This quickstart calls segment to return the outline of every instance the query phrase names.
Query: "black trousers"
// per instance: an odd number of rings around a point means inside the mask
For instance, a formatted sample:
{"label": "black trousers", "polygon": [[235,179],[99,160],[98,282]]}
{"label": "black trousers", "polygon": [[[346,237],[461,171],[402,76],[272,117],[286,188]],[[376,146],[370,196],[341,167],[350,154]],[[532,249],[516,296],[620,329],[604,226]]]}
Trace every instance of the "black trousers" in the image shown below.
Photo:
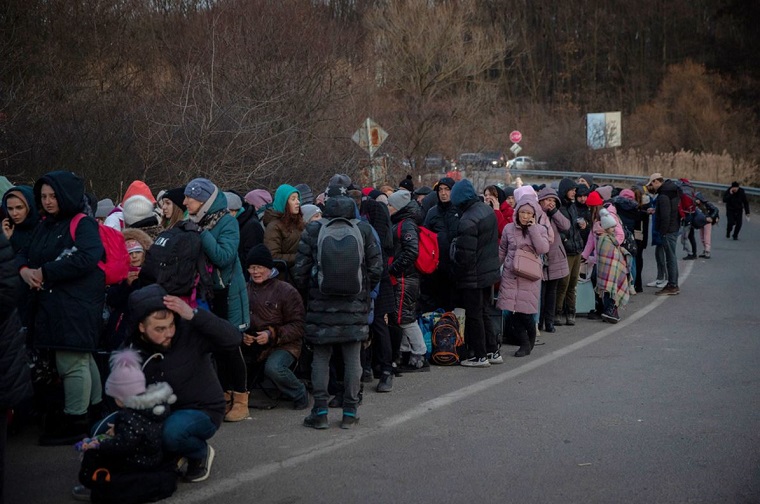
{"label": "black trousers", "polygon": [[542,327],[546,324],[553,324],[556,310],[557,291],[558,285],[560,279],[542,281],[542,292],[541,311],[539,319],[539,326]]}
{"label": "black trousers", "polygon": [[465,342],[470,350],[474,353],[475,357],[480,358],[486,357],[488,353],[496,352],[500,346],[489,316],[488,306],[491,301],[491,286],[481,289],[460,289],[460,302],[465,310]]}
{"label": "black trousers", "polygon": [[733,237],[737,238],[742,227],[743,222],[742,219],[742,214],[741,210],[738,212],[727,212],[727,224],[726,237],[730,237],[733,229]]}
{"label": "black trousers", "polygon": [[382,314],[375,310],[373,323],[369,326],[372,333],[372,346],[373,360],[376,365],[380,367],[381,372],[392,372],[392,366],[393,354],[390,331],[388,326],[384,318],[386,314]]}

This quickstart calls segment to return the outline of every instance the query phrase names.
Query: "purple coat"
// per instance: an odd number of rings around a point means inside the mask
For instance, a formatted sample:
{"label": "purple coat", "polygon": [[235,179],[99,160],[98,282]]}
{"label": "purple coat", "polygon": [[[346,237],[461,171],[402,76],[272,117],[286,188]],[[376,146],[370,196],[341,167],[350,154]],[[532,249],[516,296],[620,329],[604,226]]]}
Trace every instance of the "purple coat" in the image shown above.
{"label": "purple coat", "polygon": [[[511,268],[517,248],[531,248],[538,254],[546,254],[550,249],[547,226],[539,224],[530,226],[526,235],[523,235],[523,230],[514,222],[507,225],[502,232],[499,249],[499,256],[503,266],[497,305],[499,309],[507,310],[520,313],[533,314],[538,312],[541,287],[541,280],[533,281],[517,276]],[[517,212],[519,208],[527,204],[532,206],[539,216],[541,211],[537,201],[523,199],[516,204],[515,215],[515,222],[519,219]]]}

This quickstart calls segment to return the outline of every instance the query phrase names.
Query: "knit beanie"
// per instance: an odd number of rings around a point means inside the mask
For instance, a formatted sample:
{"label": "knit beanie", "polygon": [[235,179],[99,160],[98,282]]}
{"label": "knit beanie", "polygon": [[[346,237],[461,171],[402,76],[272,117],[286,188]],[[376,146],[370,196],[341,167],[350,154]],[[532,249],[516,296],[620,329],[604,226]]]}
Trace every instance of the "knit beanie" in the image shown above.
{"label": "knit beanie", "polygon": [[209,200],[213,194],[216,188],[214,184],[210,180],[203,178],[197,178],[190,181],[185,188],[184,195],[203,203]]}
{"label": "knit beanie", "polygon": [[272,203],[272,196],[269,192],[264,189],[256,189],[247,193],[244,198],[247,203],[251,205],[257,210],[261,207],[266,205]]}
{"label": "knit beanie", "polygon": [[430,194],[433,190],[429,187],[427,186],[423,186],[416,189],[415,189],[413,193],[415,197],[417,196]]}
{"label": "knit beanie", "polygon": [[506,198],[513,197],[514,197],[515,189],[515,188],[511,186],[507,186],[503,188],[504,193]]}
{"label": "knit beanie", "polygon": [[123,403],[129,398],[140,394],[146,391],[145,377],[141,367],[141,359],[139,353],[131,348],[113,352],[109,360],[111,370],[105,385],[105,393],[109,396],[119,400]]}
{"label": "knit beanie", "polygon": [[141,195],[135,195],[126,200],[123,205],[123,216],[125,224],[129,226],[155,215],[155,205],[145,197]]}
{"label": "knit beanie", "polygon": [[601,209],[600,212],[600,222],[603,229],[607,229],[611,228],[616,227],[617,223],[616,219],[609,213],[607,209]]}
{"label": "knit beanie", "polygon": [[579,180],[581,179],[585,180],[589,187],[590,186],[594,184],[594,179],[592,175],[590,174],[582,174],[581,176],[580,174]]}
{"label": "knit beanie", "polygon": [[403,189],[399,189],[388,197],[388,205],[393,207],[397,210],[400,210],[410,203],[411,199],[411,195],[410,191]]}
{"label": "knit beanie", "polygon": [[635,193],[630,189],[624,189],[620,192],[619,196],[626,199],[635,200]]}
{"label": "knit beanie", "polygon": [[95,218],[106,218],[115,207],[114,202],[110,199],[107,198],[102,200],[98,201],[97,208],[95,214]]}
{"label": "knit beanie", "polygon": [[370,193],[375,189],[372,187],[366,187],[362,189],[362,195],[365,197],[369,197]]}
{"label": "knit beanie", "polygon": [[309,186],[305,184],[299,184],[295,186],[295,189],[299,191],[301,204],[303,205],[312,204],[314,203],[314,197],[313,192]]}
{"label": "knit beanie", "polygon": [[412,177],[411,175],[407,175],[405,179],[404,179],[399,183],[399,187],[406,190],[410,192],[410,193],[414,191],[414,186],[413,182]]}
{"label": "knit beanie", "polygon": [[168,199],[176,206],[180,208],[183,212],[187,210],[186,206],[184,204],[184,196],[185,186],[180,186],[182,187],[173,188],[166,191],[163,195],[163,199]]}
{"label": "knit beanie", "polygon": [[331,185],[324,191],[325,197],[325,201],[333,197],[348,196],[348,190],[347,186],[339,185]]}
{"label": "knit beanie", "polygon": [[139,180],[134,180],[130,185],[124,195],[122,202],[126,201],[131,197],[137,195],[141,195],[147,198],[151,203],[155,204],[156,200],[147,184]]}
{"label": "knit beanie", "polygon": [[606,186],[601,186],[596,188],[596,192],[602,197],[603,201],[607,201],[611,199],[612,197],[613,187],[610,185],[604,185]]}
{"label": "knit beanie", "polygon": [[240,197],[236,194],[231,192],[223,192],[227,200],[227,209],[231,211],[238,210],[242,209],[242,201]]}
{"label": "knit beanie", "polygon": [[246,259],[246,268],[255,265],[263,266],[269,269],[274,268],[274,262],[270,251],[265,245],[260,243],[253,247],[248,253]]}
{"label": "knit beanie", "polygon": [[310,204],[301,206],[301,210],[304,223],[309,223],[311,220],[317,213],[321,214],[321,209],[316,205]]}
{"label": "knit beanie", "polygon": [[274,196],[273,207],[272,205],[273,210],[281,213],[285,212],[288,200],[293,193],[298,193],[300,198],[300,194],[296,188],[290,185],[286,184],[281,184],[277,189]]}
{"label": "knit beanie", "polygon": [[577,186],[576,193],[576,198],[580,196],[588,196],[591,192],[591,188],[590,190],[587,186],[580,184]]}
{"label": "knit beanie", "polygon": [[453,178],[447,177],[442,177],[434,186],[434,190],[437,192],[441,185],[447,186],[451,190],[454,186],[455,182]]}
{"label": "knit beanie", "polygon": [[139,252],[144,252],[145,249],[139,241],[132,239],[130,239],[125,241],[126,248],[128,253]]}
{"label": "knit beanie", "polygon": [[128,305],[132,316],[132,320],[138,322],[142,321],[151,314],[158,311],[166,310],[163,299],[167,294],[166,290],[158,284],[152,284],[132,292],[129,296],[128,301]]}
{"label": "knit beanie", "polygon": [[591,191],[588,196],[586,203],[587,206],[599,206],[603,205],[604,201],[597,191]]}
{"label": "knit beanie", "polygon": [[348,188],[352,187],[352,179],[348,175],[344,174],[334,174],[329,181],[328,186],[342,186]]}

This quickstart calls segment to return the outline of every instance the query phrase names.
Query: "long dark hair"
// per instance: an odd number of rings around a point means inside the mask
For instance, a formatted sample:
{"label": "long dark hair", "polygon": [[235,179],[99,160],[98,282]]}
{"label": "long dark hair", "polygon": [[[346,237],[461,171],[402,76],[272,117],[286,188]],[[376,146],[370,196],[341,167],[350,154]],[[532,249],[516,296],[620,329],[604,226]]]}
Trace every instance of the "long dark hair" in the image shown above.
{"label": "long dark hair", "polygon": [[281,219],[286,230],[297,230],[301,231],[305,228],[305,224],[303,221],[303,217],[300,208],[298,213],[294,213],[290,211],[289,205],[286,205],[285,211],[282,216]]}

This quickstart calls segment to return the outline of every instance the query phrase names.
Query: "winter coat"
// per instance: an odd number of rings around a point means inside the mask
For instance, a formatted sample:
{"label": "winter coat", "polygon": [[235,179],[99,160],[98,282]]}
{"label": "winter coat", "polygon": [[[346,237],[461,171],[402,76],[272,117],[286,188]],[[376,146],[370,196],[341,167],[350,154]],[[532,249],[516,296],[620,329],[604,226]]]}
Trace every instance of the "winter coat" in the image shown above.
{"label": "winter coat", "polygon": [[639,218],[639,210],[637,201],[618,196],[613,199],[613,203],[617,212],[617,214],[625,228],[632,232],[636,229],[636,225]]}
{"label": "winter coat", "polygon": [[114,435],[101,441],[98,450],[103,454],[119,461],[124,469],[139,470],[149,470],[158,467],[163,460],[162,435],[164,422],[169,415],[169,404],[174,403],[177,399],[168,383],[163,382],[149,385],[144,393],[128,398],[124,408],[118,411],[113,418],[113,424]]}
{"label": "winter coat", "polygon": [[248,294],[250,310],[251,326],[249,333],[253,334],[258,331],[269,330],[271,334],[269,341],[261,350],[258,360],[263,362],[274,350],[279,349],[287,351],[297,359],[300,355],[304,331],[304,321],[305,311],[302,299],[297,290],[290,284],[275,278],[271,278],[259,285],[252,281],[248,283]]}
{"label": "winter coat", "polygon": [[99,234],[97,221],[90,217],[85,217],[79,222],[73,240],[70,231],[70,222],[75,215],[83,210],[84,186],[82,179],[71,172],[58,171],[45,174],[34,186],[35,202],[41,207],[41,189],[43,184],[50,185],[55,192],[60,211],[54,216],[48,216],[36,227],[29,245],[17,256],[20,267],[42,268],[44,284],[41,290],[32,292],[34,308],[30,316],[30,324],[33,319],[33,342],[36,347],[75,351],[92,351],[96,349],[101,325],[105,295],[105,275],[96,263],[104,257],[104,250]]}
{"label": "winter coat", "polygon": [[734,193],[730,193],[730,188],[725,191],[722,199],[725,204],[727,214],[741,214],[742,209],[746,215],[750,215],[750,210],[748,200],[745,191],[741,187]]}
{"label": "winter coat", "polygon": [[657,191],[658,196],[656,200],[655,213],[659,234],[664,235],[674,233],[679,231],[680,227],[680,220],[678,208],[680,201],[679,190],[675,183],[671,180],[667,179],[662,184]]}
{"label": "winter coat", "polygon": [[499,281],[498,241],[497,222],[493,209],[479,200],[470,182],[465,179],[455,184],[451,194],[451,203],[458,208],[460,215],[456,233],[452,245],[452,259],[454,263],[455,277],[457,288],[462,289],[481,289],[491,286]]}
{"label": "winter coat", "polygon": [[282,219],[283,213],[270,208],[264,212],[263,222],[265,226],[264,239],[264,243],[270,251],[275,260],[282,260],[286,262],[289,270],[294,266],[299,245],[301,234],[304,228],[300,227],[287,228]]}
{"label": "winter coat", "polygon": [[558,205],[551,212],[545,212],[549,220],[553,230],[554,238],[550,245],[550,249],[546,256],[545,261],[548,267],[545,270],[544,274],[545,280],[554,280],[564,278],[570,274],[567,258],[567,254],[564,248],[561,233],[570,230],[570,221],[560,211],[561,204],[558,199],[557,192],[550,188],[544,188],[538,194],[539,202],[544,199],[550,198],[554,198]]}
{"label": "winter coat", "polygon": [[[527,228],[527,232],[523,235],[523,229],[515,222],[507,225],[502,234],[499,246],[498,255],[500,261],[503,266],[497,304],[499,309],[520,313],[531,314],[538,313],[541,288],[541,280],[530,280],[516,275],[513,270],[514,257],[517,249],[533,250],[537,255],[548,253],[550,247],[547,228],[540,224],[531,225]],[[516,206],[516,212],[522,205],[530,205],[537,214],[540,208],[537,202],[530,199],[521,199]]]}
{"label": "winter coat", "polygon": [[[598,240],[598,236],[605,233],[605,231],[601,226],[600,220],[597,219],[591,226],[592,232],[582,253],[582,258],[591,262],[594,263],[595,261],[596,248]],[[615,206],[611,204],[607,204],[605,207],[610,214],[616,219],[615,233],[614,231],[615,240],[620,244],[625,240],[625,235],[622,223],[617,214]]]}
{"label": "winter coat", "polygon": [[[314,221],[307,225],[299,245],[295,264],[292,274],[295,286],[302,292],[308,291],[308,301],[305,321],[306,327],[305,337],[308,342],[319,344],[327,344],[362,341],[368,338],[368,318],[370,306],[370,292],[380,280],[383,267],[381,249],[374,237],[371,227],[367,222],[359,221],[358,226],[361,231],[364,243],[364,261],[363,274],[364,284],[361,292],[356,297],[331,296],[320,292],[317,275],[317,241],[322,222]],[[349,197],[330,197],[325,203],[323,218],[328,219],[339,217],[351,219],[356,217],[356,205]]]}
{"label": "winter coat", "polygon": [[380,288],[374,302],[374,312],[381,314],[392,313],[395,305],[393,288],[388,271],[388,258],[392,256],[393,252],[393,242],[392,225],[387,205],[371,199],[366,199],[361,202],[360,215],[371,225],[375,231],[381,247],[383,262],[383,271],[381,275]]}
{"label": "winter coat", "polygon": [[718,222],[720,213],[718,208],[713,204],[705,199],[702,193],[697,192],[696,196],[700,203],[697,207],[704,213],[705,217],[711,219],[710,225],[711,224],[715,225]]}
{"label": "winter coat", "polygon": [[[579,213],[579,207],[572,201],[564,199],[559,210],[569,223],[568,229],[559,232],[567,256],[574,256],[581,253],[585,245],[585,240],[581,229],[578,220],[581,216]],[[587,221],[587,228],[590,222]]]}
{"label": "winter coat", "polygon": [[[223,289],[228,287],[228,314],[227,319],[242,331],[250,325],[248,303],[245,281],[238,255],[238,248],[240,240],[239,229],[237,222],[233,216],[227,213],[210,229],[205,229],[201,233],[201,239],[204,251],[209,261],[215,267],[212,276],[215,290]],[[226,210],[227,204],[226,196],[220,190],[216,199],[210,207],[207,215]]]}
{"label": "winter coat", "polygon": [[24,185],[11,187],[2,197],[2,204],[3,210],[7,213],[7,199],[13,196],[24,200],[29,210],[26,219],[20,224],[14,225],[13,229],[13,233],[10,239],[10,243],[13,248],[14,253],[17,253],[25,248],[29,244],[34,230],[40,220],[35,201],[32,187]]}
{"label": "winter coat", "polygon": [[498,236],[500,236],[504,228],[508,223],[513,222],[514,216],[514,211],[510,204],[506,201],[502,201],[500,205],[499,209],[494,211],[497,218],[497,224]]}
{"label": "winter coat", "polygon": [[415,219],[417,209],[413,201],[391,216],[394,245],[394,251],[388,272],[395,281],[394,294],[393,322],[399,325],[414,322],[417,317],[417,304],[420,294],[420,274],[415,265],[419,250],[419,229]]}
{"label": "winter coat", "polygon": [[264,229],[263,224],[259,221],[258,216],[253,207],[245,204],[244,207],[237,213],[236,218],[239,228],[240,242],[238,248],[238,255],[245,279],[248,280],[249,276],[245,266],[248,252],[255,246],[264,242]]}
{"label": "winter coat", "polygon": [[591,232],[592,224],[591,209],[587,205],[576,202],[572,205],[577,211],[579,218],[584,218],[587,224],[585,228],[580,230],[580,233],[583,241],[583,245],[581,248],[581,252],[586,244],[589,236]]}
{"label": "winter coat", "polygon": [[438,201],[438,204],[429,210],[425,220],[424,226],[437,234],[440,256],[438,270],[451,277],[454,275],[454,267],[449,253],[451,242],[457,231],[459,216],[457,208],[449,202],[443,203]]}
{"label": "winter coat", "polygon": [[189,409],[199,410],[207,413],[217,428],[221,425],[225,412],[226,405],[222,388],[211,360],[211,352],[236,350],[242,342],[242,334],[234,325],[206,310],[198,310],[191,320],[184,320],[175,314],[175,334],[168,349],[158,347],[142,337],[136,326],[125,344],[140,352],[144,363],[143,368],[147,385],[164,381],[171,386],[178,401],[172,406],[174,411]]}
{"label": "winter coat", "polygon": [[32,395],[29,367],[27,363],[25,342],[24,335],[21,331],[21,325],[16,308],[17,295],[20,281],[15,265],[13,249],[4,235],[0,232],[0,413],[5,414],[5,410],[13,407]]}
{"label": "winter coat", "polygon": [[627,304],[630,294],[629,271],[628,264],[631,259],[628,253],[628,259],[614,236],[606,232],[598,236],[596,250],[596,283],[595,290],[599,297],[603,297],[605,293],[610,295],[616,306],[621,306]]}

